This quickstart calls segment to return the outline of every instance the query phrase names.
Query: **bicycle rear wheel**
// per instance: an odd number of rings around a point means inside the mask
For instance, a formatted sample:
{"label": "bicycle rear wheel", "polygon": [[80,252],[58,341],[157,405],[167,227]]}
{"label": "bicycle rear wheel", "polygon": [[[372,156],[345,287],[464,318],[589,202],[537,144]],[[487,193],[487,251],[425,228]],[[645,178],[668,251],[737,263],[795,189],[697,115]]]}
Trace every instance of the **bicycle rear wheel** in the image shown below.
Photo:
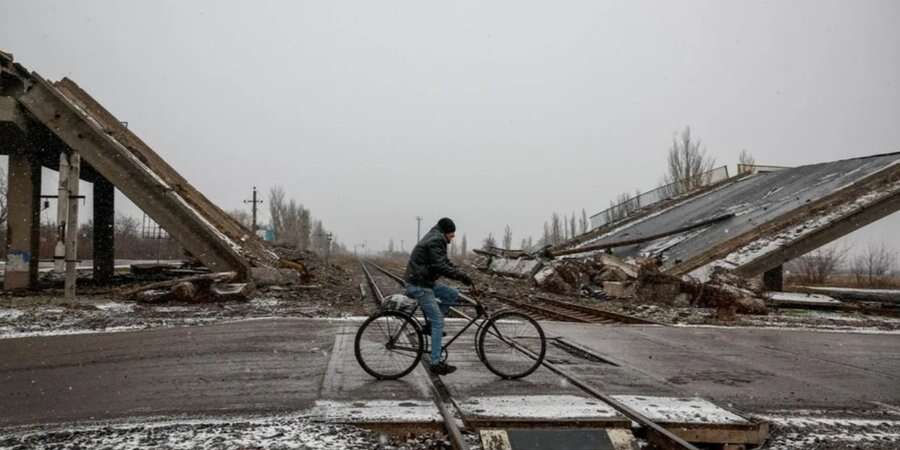
{"label": "bicycle rear wheel", "polygon": [[477,344],[478,355],[486,367],[495,374],[506,379],[516,379],[524,377],[530,374],[540,366],[543,361],[546,350],[546,341],[543,331],[537,322],[527,315],[514,311],[505,311],[497,314],[490,318],[481,328]]}
{"label": "bicycle rear wheel", "polygon": [[354,347],[355,357],[362,368],[369,374],[378,379],[398,379],[410,373],[421,359],[424,347],[424,341],[420,326],[416,320],[405,314],[395,311],[382,311],[368,318],[359,329],[356,335]]}

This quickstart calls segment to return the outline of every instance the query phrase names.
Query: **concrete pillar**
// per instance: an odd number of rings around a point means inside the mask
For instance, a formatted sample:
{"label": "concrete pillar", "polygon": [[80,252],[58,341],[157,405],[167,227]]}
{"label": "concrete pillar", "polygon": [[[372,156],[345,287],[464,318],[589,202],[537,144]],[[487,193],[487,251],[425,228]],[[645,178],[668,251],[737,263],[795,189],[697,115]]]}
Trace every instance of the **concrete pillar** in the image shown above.
{"label": "concrete pillar", "polygon": [[114,271],[114,199],[115,189],[112,183],[104,178],[100,178],[93,183],[93,277],[96,282],[106,283],[111,281]]}
{"label": "concrete pillar", "polygon": [[779,292],[783,291],[783,266],[782,265],[764,272],[763,277],[763,282],[764,288],[768,291],[775,291]]}
{"label": "concrete pillar", "polygon": [[38,275],[41,169],[40,163],[28,152],[23,149],[15,149],[9,153],[8,166],[8,185],[7,256],[4,288],[8,290],[32,288],[36,286]]}

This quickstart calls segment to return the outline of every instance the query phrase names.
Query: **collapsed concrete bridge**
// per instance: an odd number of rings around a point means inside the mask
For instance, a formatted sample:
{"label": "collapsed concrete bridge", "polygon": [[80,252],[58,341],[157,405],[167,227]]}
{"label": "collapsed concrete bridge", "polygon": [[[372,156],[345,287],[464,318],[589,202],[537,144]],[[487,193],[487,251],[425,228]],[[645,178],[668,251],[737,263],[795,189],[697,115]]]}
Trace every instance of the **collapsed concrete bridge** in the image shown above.
{"label": "collapsed concrete bridge", "polygon": [[[658,258],[661,271],[674,275],[692,274],[703,278],[711,268],[720,267],[746,277],[764,274],[775,285],[779,284],[783,263],[829,243],[900,209],[900,152],[814,164],[761,173],[744,173],[691,193],[638,211],[622,219],[595,229],[573,240],[549,250],[552,255],[587,254],[613,245],[616,255]],[[686,231],[666,235],[672,228]],[[627,245],[614,246],[618,241]]]}
{"label": "collapsed concrete bridge", "polygon": [[783,286],[783,264],[900,210],[900,153],[889,153],[775,170],[746,171],[687,193],[666,198],[629,212],[627,216],[603,224],[588,232],[555,246],[540,249],[537,254],[503,249],[475,250],[487,257],[485,268],[498,273],[534,279],[538,284],[549,282],[563,259],[592,260],[606,266],[611,262],[604,253],[611,253],[626,260],[654,259],[660,272],[674,276],[690,275],[704,282],[717,269],[748,278],[762,274],[767,290],[780,291]]}
{"label": "collapsed concrete bridge", "polygon": [[74,82],[68,78],[52,83],[14,61],[12,55],[0,51],[0,153],[9,156],[8,184],[8,226],[5,289],[33,288],[37,279],[41,174],[42,167],[59,170],[60,153],[80,155],[82,161],[81,178],[93,184],[94,255],[94,277],[106,281],[113,273],[113,247],[114,191],[118,189],[161,226],[189,252],[212,271],[235,271],[244,279],[249,277],[251,267],[273,267],[279,258],[250,231],[204,196],[152,149]]}

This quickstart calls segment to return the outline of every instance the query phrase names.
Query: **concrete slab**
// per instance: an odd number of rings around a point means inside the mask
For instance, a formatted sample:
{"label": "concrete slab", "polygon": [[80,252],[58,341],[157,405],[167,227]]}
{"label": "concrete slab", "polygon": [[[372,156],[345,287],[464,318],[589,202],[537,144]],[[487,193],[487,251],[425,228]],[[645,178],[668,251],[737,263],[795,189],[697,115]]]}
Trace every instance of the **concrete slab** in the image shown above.
{"label": "concrete slab", "polygon": [[571,395],[539,395],[524,395],[471,397],[458,401],[457,405],[468,424],[478,427],[500,427],[536,425],[543,426],[558,424],[568,427],[628,428],[631,421],[603,402],[593,398]]}
{"label": "concrete slab", "polygon": [[734,425],[745,425],[750,423],[748,420],[732,412],[722,408],[706,400],[699,398],[658,397],[653,396],[616,395],[612,397],[636,410],[653,421],[659,423],[699,424]]}

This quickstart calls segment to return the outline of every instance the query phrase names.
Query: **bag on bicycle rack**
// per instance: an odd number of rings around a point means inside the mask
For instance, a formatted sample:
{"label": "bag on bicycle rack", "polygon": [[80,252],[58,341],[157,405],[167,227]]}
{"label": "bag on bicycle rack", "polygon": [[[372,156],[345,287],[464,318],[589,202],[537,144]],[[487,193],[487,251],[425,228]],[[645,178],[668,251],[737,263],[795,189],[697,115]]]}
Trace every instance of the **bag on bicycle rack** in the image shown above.
{"label": "bag on bicycle rack", "polygon": [[384,298],[383,308],[386,310],[393,310],[402,312],[408,314],[412,314],[417,305],[417,301],[403,294],[394,294]]}

